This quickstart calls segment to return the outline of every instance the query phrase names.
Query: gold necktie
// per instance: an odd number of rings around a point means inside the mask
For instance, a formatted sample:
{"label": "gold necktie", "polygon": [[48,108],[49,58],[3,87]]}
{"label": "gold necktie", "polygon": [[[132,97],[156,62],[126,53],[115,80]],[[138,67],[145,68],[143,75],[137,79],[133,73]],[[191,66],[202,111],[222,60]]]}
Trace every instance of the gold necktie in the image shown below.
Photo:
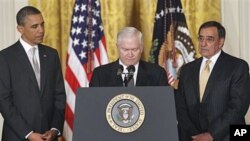
{"label": "gold necktie", "polygon": [[39,89],[40,87],[40,67],[37,61],[35,54],[36,48],[34,47],[30,49],[30,53],[31,57],[30,55],[31,58],[33,69],[35,73],[36,78],[38,83]]}
{"label": "gold necktie", "polygon": [[204,94],[204,93],[207,82],[210,74],[210,69],[209,65],[211,62],[211,60],[207,60],[205,66],[202,71],[200,77],[200,100],[201,102]]}

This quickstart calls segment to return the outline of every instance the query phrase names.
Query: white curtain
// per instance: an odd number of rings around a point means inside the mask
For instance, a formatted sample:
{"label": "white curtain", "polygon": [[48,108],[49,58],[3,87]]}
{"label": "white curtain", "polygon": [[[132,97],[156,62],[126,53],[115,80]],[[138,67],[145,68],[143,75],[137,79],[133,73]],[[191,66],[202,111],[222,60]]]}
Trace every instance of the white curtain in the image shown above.
{"label": "white curtain", "polygon": [[223,50],[237,57],[241,58],[245,60],[250,64],[250,51],[249,47],[250,43],[250,27],[249,29],[250,23],[250,9],[249,11],[250,4],[250,0],[222,0],[222,8],[221,6],[222,12],[222,23],[225,27],[227,32],[226,42]]}
{"label": "white curtain", "polygon": [[[0,27],[0,50],[12,44],[19,38],[19,34],[16,29],[16,23],[15,16],[18,10],[25,5],[29,4],[28,3],[27,0],[0,0],[0,20],[1,18]],[[0,114],[0,139],[1,141],[1,137],[3,120],[2,116]]]}
{"label": "white curtain", "polygon": [[[250,66],[250,51],[249,47],[250,43],[250,9],[249,11],[250,4],[250,0],[222,0],[222,8],[221,6],[222,12],[222,22],[226,29],[227,33],[226,42],[223,50],[228,53],[235,56],[243,59],[247,61]],[[250,124],[250,107],[249,109],[246,118],[247,123]]]}
{"label": "white curtain", "polygon": [[29,4],[28,3],[27,0],[0,0],[0,20],[1,18],[0,27],[0,46],[0,50],[14,43],[19,37],[19,35],[16,29],[16,21],[15,16],[18,10],[25,5]]}

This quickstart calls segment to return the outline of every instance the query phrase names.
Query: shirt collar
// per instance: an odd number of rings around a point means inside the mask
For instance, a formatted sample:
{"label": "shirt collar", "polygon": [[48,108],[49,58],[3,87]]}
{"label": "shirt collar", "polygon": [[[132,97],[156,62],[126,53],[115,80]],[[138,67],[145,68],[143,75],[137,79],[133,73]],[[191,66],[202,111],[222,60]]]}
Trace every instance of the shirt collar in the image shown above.
{"label": "shirt collar", "polygon": [[32,47],[38,48],[38,45],[32,46],[25,41],[20,37],[20,39],[19,40],[23,47],[26,53],[28,52],[30,48],[34,48]]}
{"label": "shirt collar", "polygon": [[[215,63],[219,57],[221,53],[221,49],[220,51],[210,58],[209,61],[210,59],[212,63],[215,64]],[[209,59],[208,58],[203,57],[203,62],[205,62]]]}
{"label": "shirt collar", "polygon": [[[212,62],[208,65],[210,66],[210,70],[212,70],[215,64],[221,53],[221,50],[209,59],[210,61]],[[208,59],[208,58],[203,57],[202,62],[200,69],[200,71],[203,67],[204,69],[205,63]]]}
{"label": "shirt collar", "polygon": [[[120,58],[119,60],[119,64],[121,64],[122,65],[124,69],[123,72],[127,72],[127,69],[125,69],[129,66],[127,66],[121,62]],[[139,62],[134,65],[135,67],[135,73],[137,73],[139,64]]]}

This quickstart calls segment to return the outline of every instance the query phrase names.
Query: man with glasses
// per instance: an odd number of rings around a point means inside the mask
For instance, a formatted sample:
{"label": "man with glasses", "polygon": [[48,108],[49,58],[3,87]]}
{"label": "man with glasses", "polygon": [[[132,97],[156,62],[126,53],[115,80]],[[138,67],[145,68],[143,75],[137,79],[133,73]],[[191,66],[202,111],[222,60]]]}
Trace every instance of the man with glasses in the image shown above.
{"label": "man with glasses", "polygon": [[176,94],[176,104],[180,141],[214,141],[212,140],[221,141],[229,141],[229,126],[232,124],[245,124],[245,120],[244,117],[248,109],[249,105],[250,80],[249,73],[249,66],[244,60],[234,57],[224,52],[222,48],[224,44],[226,32],[224,27],[219,23],[215,21],[209,21],[203,24],[202,24],[199,30],[199,51],[202,57],[190,63],[185,65],[181,68],[179,88]]}

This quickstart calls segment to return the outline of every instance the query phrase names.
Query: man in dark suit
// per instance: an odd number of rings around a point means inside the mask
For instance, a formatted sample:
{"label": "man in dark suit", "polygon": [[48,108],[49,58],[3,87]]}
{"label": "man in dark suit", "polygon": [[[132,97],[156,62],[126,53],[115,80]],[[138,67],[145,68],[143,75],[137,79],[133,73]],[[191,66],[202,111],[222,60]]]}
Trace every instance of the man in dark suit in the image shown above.
{"label": "man in dark suit", "polygon": [[[58,54],[56,50],[44,45],[40,44],[43,40],[44,34],[44,21],[41,12],[37,9],[30,6],[26,6],[17,13],[17,28],[21,35],[20,39],[14,44],[0,52],[0,110],[4,120],[2,136],[2,141],[19,141],[23,140],[36,141],[48,141],[57,140],[57,136],[62,134],[64,119],[66,96],[60,62]],[[31,51],[33,51],[31,56]]]}
{"label": "man in dark suit", "polygon": [[[199,51],[202,57],[188,64],[184,65],[181,69],[179,87],[176,94],[176,102],[180,141],[213,141],[211,140],[220,141],[229,141],[229,126],[232,124],[245,124],[245,120],[244,117],[249,106],[249,96],[250,88],[249,67],[246,62],[238,58],[232,56],[222,51],[226,34],[225,29],[221,24],[215,21],[210,21],[201,25],[199,32]],[[203,81],[207,79],[207,83]]]}
{"label": "man in dark suit", "polygon": [[[143,49],[142,33],[134,27],[125,27],[118,33],[117,38],[117,44],[119,56],[118,60],[109,64],[98,67],[94,70],[89,86],[91,87],[106,86],[126,86],[128,81],[132,82],[132,86],[164,86],[168,85],[168,81],[165,70],[161,67],[155,64],[153,64],[140,60]],[[128,68],[129,66],[133,66],[131,80],[125,81],[127,76],[125,75],[129,75],[130,71]]]}

